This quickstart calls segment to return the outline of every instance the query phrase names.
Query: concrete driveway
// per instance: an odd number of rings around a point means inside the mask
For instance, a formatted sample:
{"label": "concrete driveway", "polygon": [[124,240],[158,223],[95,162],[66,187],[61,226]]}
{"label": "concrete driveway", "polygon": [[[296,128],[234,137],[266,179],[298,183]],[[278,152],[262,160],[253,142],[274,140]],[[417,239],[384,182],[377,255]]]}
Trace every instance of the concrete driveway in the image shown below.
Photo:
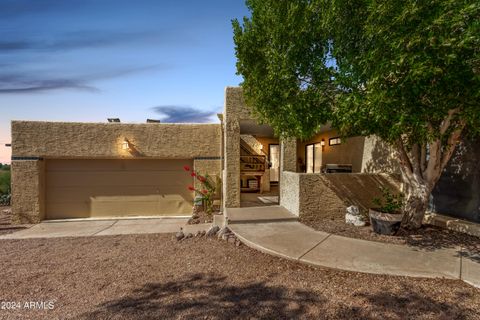
{"label": "concrete driveway", "polygon": [[188,218],[142,218],[140,219],[122,219],[102,220],[62,221],[46,221],[23,230],[1,236],[0,239],[17,239],[40,238],[71,237],[133,234],[160,233],[173,233],[179,231],[181,227],[186,232],[195,232],[199,230],[208,229],[209,225],[186,225]]}

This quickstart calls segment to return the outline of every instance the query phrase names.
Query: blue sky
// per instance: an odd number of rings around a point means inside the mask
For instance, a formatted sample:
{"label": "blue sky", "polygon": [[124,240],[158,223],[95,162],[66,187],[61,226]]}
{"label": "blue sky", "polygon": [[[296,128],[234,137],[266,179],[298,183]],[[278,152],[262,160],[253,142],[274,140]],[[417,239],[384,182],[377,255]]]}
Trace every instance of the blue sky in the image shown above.
{"label": "blue sky", "polygon": [[217,122],[215,114],[223,108],[224,86],[238,85],[242,79],[235,75],[235,60],[232,36],[231,19],[249,15],[243,0],[207,0],[203,1],[145,0],[134,1],[120,0],[0,0],[0,162],[10,162],[10,149],[3,146],[10,141],[10,120],[35,120],[104,122],[109,117],[119,117],[124,122],[145,122],[145,118],[156,118],[168,122]]}

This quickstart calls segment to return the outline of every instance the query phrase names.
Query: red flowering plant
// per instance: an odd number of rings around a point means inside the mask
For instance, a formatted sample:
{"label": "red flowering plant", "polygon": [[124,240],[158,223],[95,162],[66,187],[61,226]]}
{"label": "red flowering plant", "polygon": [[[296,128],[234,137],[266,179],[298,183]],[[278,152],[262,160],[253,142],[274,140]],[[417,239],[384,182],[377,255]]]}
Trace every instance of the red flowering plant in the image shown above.
{"label": "red flowering plant", "polygon": [[196,192],[194,193],[200,196],[205,208],[205,212],[210,215],[213,211],[213,198],[215,194],[216,190],[216,182],[207,174],[203,175],[196,171],[195,171],[188,166],[184,166],[184,170],[191,173],[189,174],[196,179],[200,184],[201,188],[196,188],[192,185],[188,186],[188,190]]}

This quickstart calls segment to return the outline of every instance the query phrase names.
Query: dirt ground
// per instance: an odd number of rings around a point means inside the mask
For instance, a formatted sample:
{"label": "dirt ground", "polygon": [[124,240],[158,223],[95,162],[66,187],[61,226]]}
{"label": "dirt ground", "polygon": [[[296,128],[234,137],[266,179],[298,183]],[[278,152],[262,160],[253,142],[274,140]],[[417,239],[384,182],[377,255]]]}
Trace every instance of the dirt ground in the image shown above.
{"label": "dirt ground", "polygon": [[480,254],[480,238],[477,237],[432,226],[423,226],[421,229],[413,231],[401,230],[394,236],[379,235],[374,233],[370,225],[363,227],[357,227],[345,224],[345,217],[344,213],[335,213],[333,212],[328,215],[301,215],[299,221],[315,229],[342,236],[380,242],[408,245],[428,250],[434,250],[442,248],[452,248],[463,247],[469,249],[472,254]]}
{"label": "dirt ground", "polygon": [[[288,318],[337,319],[480,319],[480,291],[458,280],[424,279],[361,274],[309,266],[263,254],[243,246],[236,247],[216,239],[196,238],[178,242],[170,234],[158,235],[152,234],[97,237],[15,240],[0,240],[0,269],[2,273],[0,302],[19,302],[21,306],[14,310],[0,309],[0,319],[167,319],[284,319]],[[38,302],[26,309],[25,302]],[[42,301],[45,310],[40,310]]]}

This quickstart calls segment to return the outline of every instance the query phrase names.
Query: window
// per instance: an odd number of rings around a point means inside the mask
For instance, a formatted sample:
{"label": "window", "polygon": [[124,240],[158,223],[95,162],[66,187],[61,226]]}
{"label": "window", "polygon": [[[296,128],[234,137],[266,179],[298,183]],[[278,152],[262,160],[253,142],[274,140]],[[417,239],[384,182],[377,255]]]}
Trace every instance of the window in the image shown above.
{"label": "window", "polygon": [[319,173],[321,172],[322,160],[322,148],[321,143],[314,143],[316,144],[312,144],[306,145],[305,150],[306,169],[306,173]]}
{"label": "window", "polygon": [[341,143],[341,138],[339,137],[333,137],[335,138],[330,138],[329,141],[329,146],[340,145]]}

